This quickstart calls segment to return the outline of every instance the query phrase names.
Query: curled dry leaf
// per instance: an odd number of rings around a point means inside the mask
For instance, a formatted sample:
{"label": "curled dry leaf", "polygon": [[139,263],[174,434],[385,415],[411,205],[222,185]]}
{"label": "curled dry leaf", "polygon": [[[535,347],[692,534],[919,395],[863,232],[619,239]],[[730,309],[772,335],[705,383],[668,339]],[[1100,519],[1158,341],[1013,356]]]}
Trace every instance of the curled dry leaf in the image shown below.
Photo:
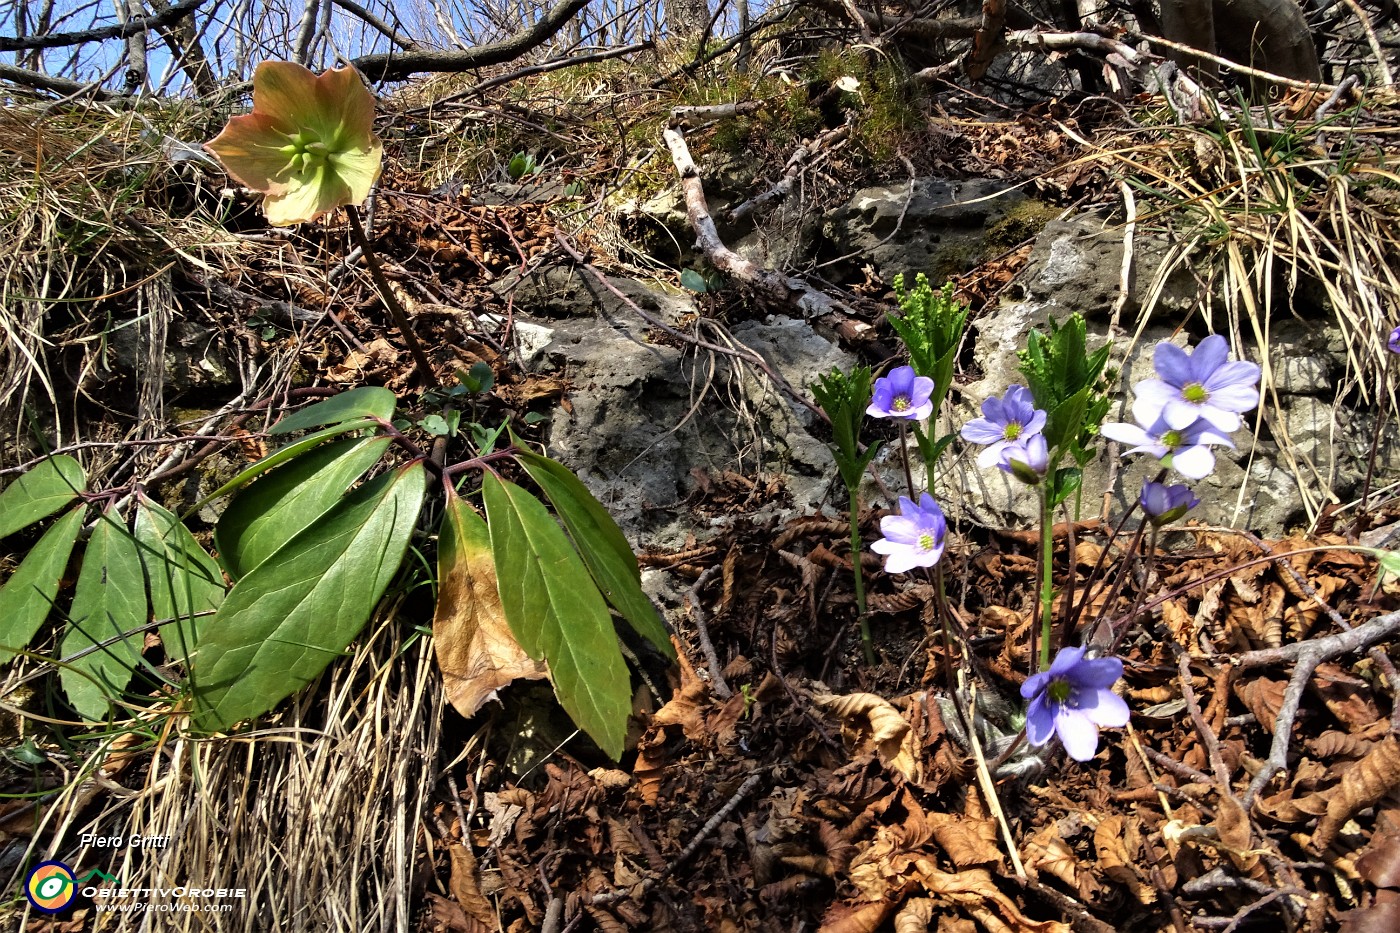
{"label": "curled dry leaf", "polygon": [[1220,845],[1240,872],[1251,873],[1259,863],[1260,856],[1251,845],[1252,835],[1252,827],[1248,816],[1236,798],[1224,794],[1217,805],[1217,814],[1214,825],[1218,832]]}
{"label": "curled dry leaf", "polygon": [[1356,861],[1356,869],[1364,879],[1379,888],[1400,889],[1400,833],[1390,828],[1378,829],[1364,852]]}
{"label": "curled dry leaf", "polygon": [[932,921],[934,913],[934,902],[927,898],[914,898],[907,901],[896,916],[894,923],[895,933],[928,933],[928,924]]}
{"label": "curled dry leaf", "polygon": [[886,766],[902,775],[906,781],[913,782],[920,780],[920,767],[910,725],[890,702],[877,695],[866,693],[856,693],[844,696],[821,694],[813,696],[813,702],[818,708],[829,712],[837,718],[857,754],[861,753],[867,742],[873,745]]}
{"label": "curled dry leaf", "polygon": [[439,551],[439,595],[433,621],[434,647],[448,701],[463,717],[471,718],[499,689],[517,679],[543,679],[548,675],[544,663],[531,660],[514,638],[505,619],[497,588],[496,571],[486,524],[471,505],[455,496],[449,504],[442,528]]}
{"label": "curled dry leaf", "polygon": [[1102,820],[1095,829],[1094,842],[1098,865],[1104,875],[1125,886],[1139,902],[1145,905],[1155,902],[1157,896],[1156,890],[1141,877],[1135,867],[1141,845],[1141,836],[1137,819],[1115,815]]}
{"label": "curled dry leaf", "polygon": [[468,846],[453,842],[448,848],[451,865],[450,889],[456,901],[465,913],[477,921],[490,927],[495,924],[495,911],[491,903],[481,892],[476,859]]}
{"label": "curled dry leaf", "polygon": [[1073,889],[1078,888],[1078,861],[1073,851],[1060,834],[1058,824],[1050,824],[1038,831],[1022,848],[1022,854],[1027,868],[1034,872],[1047,872]]}
{"label": "curled dry leaf", "polygon": [[956,867],[963,868],[992,865],[1000,862],[1001,854],[997,844],[997,824],[991,819],[969,819],[952,814],[934,812],[926,815],[935,842],[945,851]]}
{"label": "curled dry leaf", "polygon": [[843,906],[835,906],[828,912],[817,933],[876,933],[897,905],[891,902],[879,902],[872,904],[864,904],[854,908]]}
{"label": "curled dry leaf", "polygon": [[1346,770],[1339,785],[1329,792],[1327,811],[1320,820],[1312,839],[1315,850],[1322,851],[1330,846],[1347,820],[1362,810],[1372,806],[1400,786],[1400,743],[1392,734],[1381,741],[1353,767]]}

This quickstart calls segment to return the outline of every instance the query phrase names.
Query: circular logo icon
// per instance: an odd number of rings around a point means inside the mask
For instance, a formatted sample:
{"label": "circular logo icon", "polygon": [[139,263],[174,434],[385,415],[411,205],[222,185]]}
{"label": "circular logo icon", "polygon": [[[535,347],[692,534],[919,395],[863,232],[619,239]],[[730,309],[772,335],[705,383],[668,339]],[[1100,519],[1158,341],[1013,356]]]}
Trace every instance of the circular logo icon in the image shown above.
{"label": "circular logo icon", "polygon": [[27,876],[24,889],[27,898],[37,910],[47,913],[57,913],[68,907],[76,897],[77,887],[73,872],[66,864],[56,861],[49,861],[38,864]]}

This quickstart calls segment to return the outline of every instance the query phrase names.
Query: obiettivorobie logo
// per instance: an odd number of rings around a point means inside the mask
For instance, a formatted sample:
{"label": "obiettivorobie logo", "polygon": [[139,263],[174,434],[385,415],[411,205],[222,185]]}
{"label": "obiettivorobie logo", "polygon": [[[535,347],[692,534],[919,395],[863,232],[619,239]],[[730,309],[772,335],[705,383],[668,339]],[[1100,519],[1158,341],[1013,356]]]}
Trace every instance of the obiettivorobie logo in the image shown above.
{"label": "obiettivorobie logo", "polygon": [[49,861],[38,864],[27,876],[24,889],[27,898],[35,909],[47,913],[57,913],[67,908],[75,899],[80,884],[85,884],[95,878],[120,884],[118,879],[95,868],[81,878],[76,878],[71,868],[63,862]]}

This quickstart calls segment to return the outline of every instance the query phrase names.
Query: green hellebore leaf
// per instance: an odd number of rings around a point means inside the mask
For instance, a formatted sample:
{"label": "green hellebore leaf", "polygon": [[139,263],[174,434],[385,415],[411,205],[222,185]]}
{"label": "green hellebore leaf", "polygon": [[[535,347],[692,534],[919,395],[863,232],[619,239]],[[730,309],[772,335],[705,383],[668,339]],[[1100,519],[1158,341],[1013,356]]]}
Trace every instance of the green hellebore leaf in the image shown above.
{"label": "green hellebore leaf", "polygon": [[19,566],[0,589],[0,664],[27,646],[49,614],[86,512],[86,506],[80,505],[59,519],[27,553]]}
{"label": "green hellebore leaf", "polygon": [[86,487],[86,479],[80,464],[72,456],[58,455],[45,460],[10,483],[0,495],[0,539],[56,512],[74,500]]}

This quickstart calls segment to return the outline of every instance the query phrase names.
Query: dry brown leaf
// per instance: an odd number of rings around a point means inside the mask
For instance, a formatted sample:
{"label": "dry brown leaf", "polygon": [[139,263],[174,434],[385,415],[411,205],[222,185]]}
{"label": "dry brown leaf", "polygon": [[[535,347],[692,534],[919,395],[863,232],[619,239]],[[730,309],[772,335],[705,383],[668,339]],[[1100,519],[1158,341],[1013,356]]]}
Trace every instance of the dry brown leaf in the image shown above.
{"label": "dry brown leaf", "polygon": [[969,819],[948,813],[928,813],[926,818],[931,827],[934,840],[945,851],[956,867],[961,869],[994,864],[1001,860],[1001,852],[997,843],[997,824],[991,819]]}
{"label": "dry brown leaf", "polygon": [[891,703],[878,695],[866,693],[857,693],[844,696],[829,694],[813,695],[813,702],[817,707],[833,714],[841,723],[843,732],[852,740],[853,748],[859,755],[867,742],[874,746],[884,764],[904,777],[906,781],[913,782],[920,780],[920,768],[910,725]]}
{"label": "dry brown leaf", "polygon": [[894,922],[895,933],[928,933],[928,925],[933,919],[934,902],[926,898],[914,898],[907,901],[896,916]]}
{"label": "dry brown leaf", "polygon": [[1038,831],[1022,848],[1022,854],[1027,868],[1033,871],[1046,871],[1074,890],[1078,884],[1077,871],[1078,861],[1073,851],[1061,836],[1057,824],[1050,824]]}
{"label": "dry brown leaf", "polygon": [[1364,879],[1379,888],[1400,889],[1400,833],[1389,827],[1378,828],[1363,854],[1357,859],[1355,864],[1358,872]]}
{"label": "dry brown leaf", "polygon": [[989,930],[1013,930],[1019,933],[1070,933],[1071,926],[1057,921],[1033,921],[1023,915],[1012,901],[996,885],[991,873],[984,869],[972,869],[955,873],[946,873],[939,870],[927,859],[919,859],[914,863],[919,872],[915,877],[929,892],[938,898],[962,906]]}
{"label": "dry brown leaf", "polygon": [[450,890],[458,905],[473,919],[489,927],[495,924],[495,912],[490,901],[481,893],[476,860],[469,847],[458,843],[449,843],[448,849],[451,865]]}
{"label": "dry brown leaf", "polygon": [[530,659],[511,633],[498,595],[496,572],[486,525],[470,504],[457,498],[450,504],[439,543],[439,594],[433,621],[434,647],[447,699],[462,716],[469,718],[502,687],[517,679],[542,679],[548,676],[544,664]]}
{"label": "dry brown leaf", "polygon": [[1259,725],[1272,734],[1287,687],[1286,681],[1261,676],[1256,678],[1234,680],[1232,686],[1236,695],[1255,716]]}
{"label": "dry brown leaf", "polygon": [[1127,887],[1141,904],[1147,905],[1156,902],[1157,891],[1141,877],[1134,866],[1138,858],[1141,845],[1141,838],[1137,819],[1114,815],[1102,820],[1095,829],[1094,844],[1098,866],[1105,876]]}
{"label": "dry brown leaf", "polygon": [[1232,796],[1222,795],[1217,806],[1217,816],[1213,824],[1218,832],[1220,845],[1240,872],[1251,872],[1259,862],[1260,855],[1253,851],[1251,822],[1238,800]]}
{"label": "dry brown leaf", "polygon": [[1370,727],[1380,719],[1380,713],[1369,684],[1364,680],[1348,673],[1335,663],[1328,662],[1319,665],[1309,686],[1320,696],[1334,717],[1352,732]]}
{"label": "dry brown leaf", "polygon": [[844,905],[830,909],[817,933],[875,933],[897,906],[892,902],[880,902],[851,908]]}
{"label": "dry brown leaf", "polygon": [[1347,820],[1363,809],[1370,807],[1400,786],[1400,742],[1392,735],[1388,735],[1353,767],[1347,769],[1337,787],[1328,793],[1328,806],[1313,836],[1315,850],[1322,851],[1329,847]]}

